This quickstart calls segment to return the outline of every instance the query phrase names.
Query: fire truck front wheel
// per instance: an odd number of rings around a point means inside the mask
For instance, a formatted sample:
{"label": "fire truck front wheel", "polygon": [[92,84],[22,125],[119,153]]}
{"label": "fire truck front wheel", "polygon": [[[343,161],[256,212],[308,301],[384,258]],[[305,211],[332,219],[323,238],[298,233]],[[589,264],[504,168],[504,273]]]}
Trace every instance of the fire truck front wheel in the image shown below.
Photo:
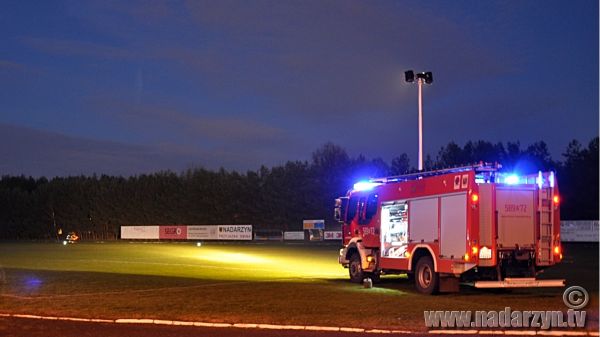
{"label": "fire truck front wheel", "polygon": [[360,255],[357,253],[353,253],[349,260],[349,268],[348,266],[349,272],[350,280],[355,283],[361,283],[365,277],[365,273],[362,268]]}
{"label": "fire truck front wheel", "polygon": [[439,286],[439,276],[437,272],[435,272],[434,265],[431,257],[427,256],[423,256],[418,260],[416,270],[414,277],[417,290],[421,293],[426,294],[432,294],[437,293]]}

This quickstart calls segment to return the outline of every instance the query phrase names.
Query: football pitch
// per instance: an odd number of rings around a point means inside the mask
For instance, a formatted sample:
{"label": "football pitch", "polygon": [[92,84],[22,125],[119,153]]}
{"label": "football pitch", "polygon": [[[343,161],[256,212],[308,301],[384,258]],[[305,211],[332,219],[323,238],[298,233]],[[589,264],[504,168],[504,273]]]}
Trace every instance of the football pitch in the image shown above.
{"label": "football pitch", "polygon": [[[563,289],[556,288],[497,291],[462,288],[460,293],[426,296],[418,294],[405,276],[386,276],[374,288],[368,289],[348,281],[347,270],[337,264],[338,246],[298,244],[230,244],[208,243],[198,246],[194,243],[138,243],[114,242],[65,245],[57,243],[0,243],[0,313],[116,319],[121,318],[146,318],[172,320],[236,323],[294,324],[405,329],[415,331],[425,331],[423,310],[502,310],[508,305],[514,310],[567,310],[562,299]],[[563,263],[547,271],[543,277],[567,279],[567,285],[582,285],[590,292],[591,300],[588,306],[588,328],[598,327],[598,244],[565,244]]]}

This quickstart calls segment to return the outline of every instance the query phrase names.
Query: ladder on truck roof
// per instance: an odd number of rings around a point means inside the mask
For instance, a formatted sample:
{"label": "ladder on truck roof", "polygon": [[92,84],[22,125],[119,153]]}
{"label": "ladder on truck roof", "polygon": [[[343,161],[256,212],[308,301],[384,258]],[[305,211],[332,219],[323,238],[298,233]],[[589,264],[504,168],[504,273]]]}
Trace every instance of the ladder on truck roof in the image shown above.
{"label": "ladder on truck roof", "polygon": [[373,178],[369,179],[369,182],[378,183],[384,183],[406,181],[420,179],[426,177],[435,176],[450,173],[455,173],[469,171],[474,171],[478,173],[483,173],[487,172],[492,174],[497,171],[502,167],[499,163],[487,163],[481,162],[477,164],[457,167],[421,172],[417,172],[408,174],[393,176],[378,178]]}

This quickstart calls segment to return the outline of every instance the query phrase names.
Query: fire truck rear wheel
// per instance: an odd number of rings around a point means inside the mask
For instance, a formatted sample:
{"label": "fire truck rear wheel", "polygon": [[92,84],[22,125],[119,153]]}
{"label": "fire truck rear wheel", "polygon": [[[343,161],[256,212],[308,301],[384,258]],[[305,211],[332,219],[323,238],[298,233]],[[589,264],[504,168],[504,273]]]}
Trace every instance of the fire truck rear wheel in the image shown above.
{"label": "fire truck rear wheel", "polygon": [[427,256],[424,256],[419,259],[417,263],[416,272],[414,276],[415,282],[416,287],[419,292],[425,294],[432,294],[437,293],[439,286],[439,276],[437,272],[435,272],[434,265],[431,257]]}
{"label": "fire truck rear wheel", "polygon": [[348,266],[349,272],[350,280],[355,283],[361,283],[365,277],[365,273],[362,268],[361,259],[359,254],[358,253],[354,253],[350,258],[349,268]]}

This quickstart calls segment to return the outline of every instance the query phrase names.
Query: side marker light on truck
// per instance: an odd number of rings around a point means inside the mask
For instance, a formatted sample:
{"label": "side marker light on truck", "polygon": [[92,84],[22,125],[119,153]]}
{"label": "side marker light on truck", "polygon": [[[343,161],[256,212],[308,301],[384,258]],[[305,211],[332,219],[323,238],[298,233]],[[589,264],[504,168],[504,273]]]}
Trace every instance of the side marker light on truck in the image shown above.
{"label": "side marker light on truck", "polygon": [[557,255],[561,254],[560,250],[560,246],[555,246],[554,249],[554,254]]}
{"label": "side marker light on truck", "polygon": [[559,196],[557,195],[556,194],[553,198],[553,200],[554,204],[558,204],[560,200]]}

